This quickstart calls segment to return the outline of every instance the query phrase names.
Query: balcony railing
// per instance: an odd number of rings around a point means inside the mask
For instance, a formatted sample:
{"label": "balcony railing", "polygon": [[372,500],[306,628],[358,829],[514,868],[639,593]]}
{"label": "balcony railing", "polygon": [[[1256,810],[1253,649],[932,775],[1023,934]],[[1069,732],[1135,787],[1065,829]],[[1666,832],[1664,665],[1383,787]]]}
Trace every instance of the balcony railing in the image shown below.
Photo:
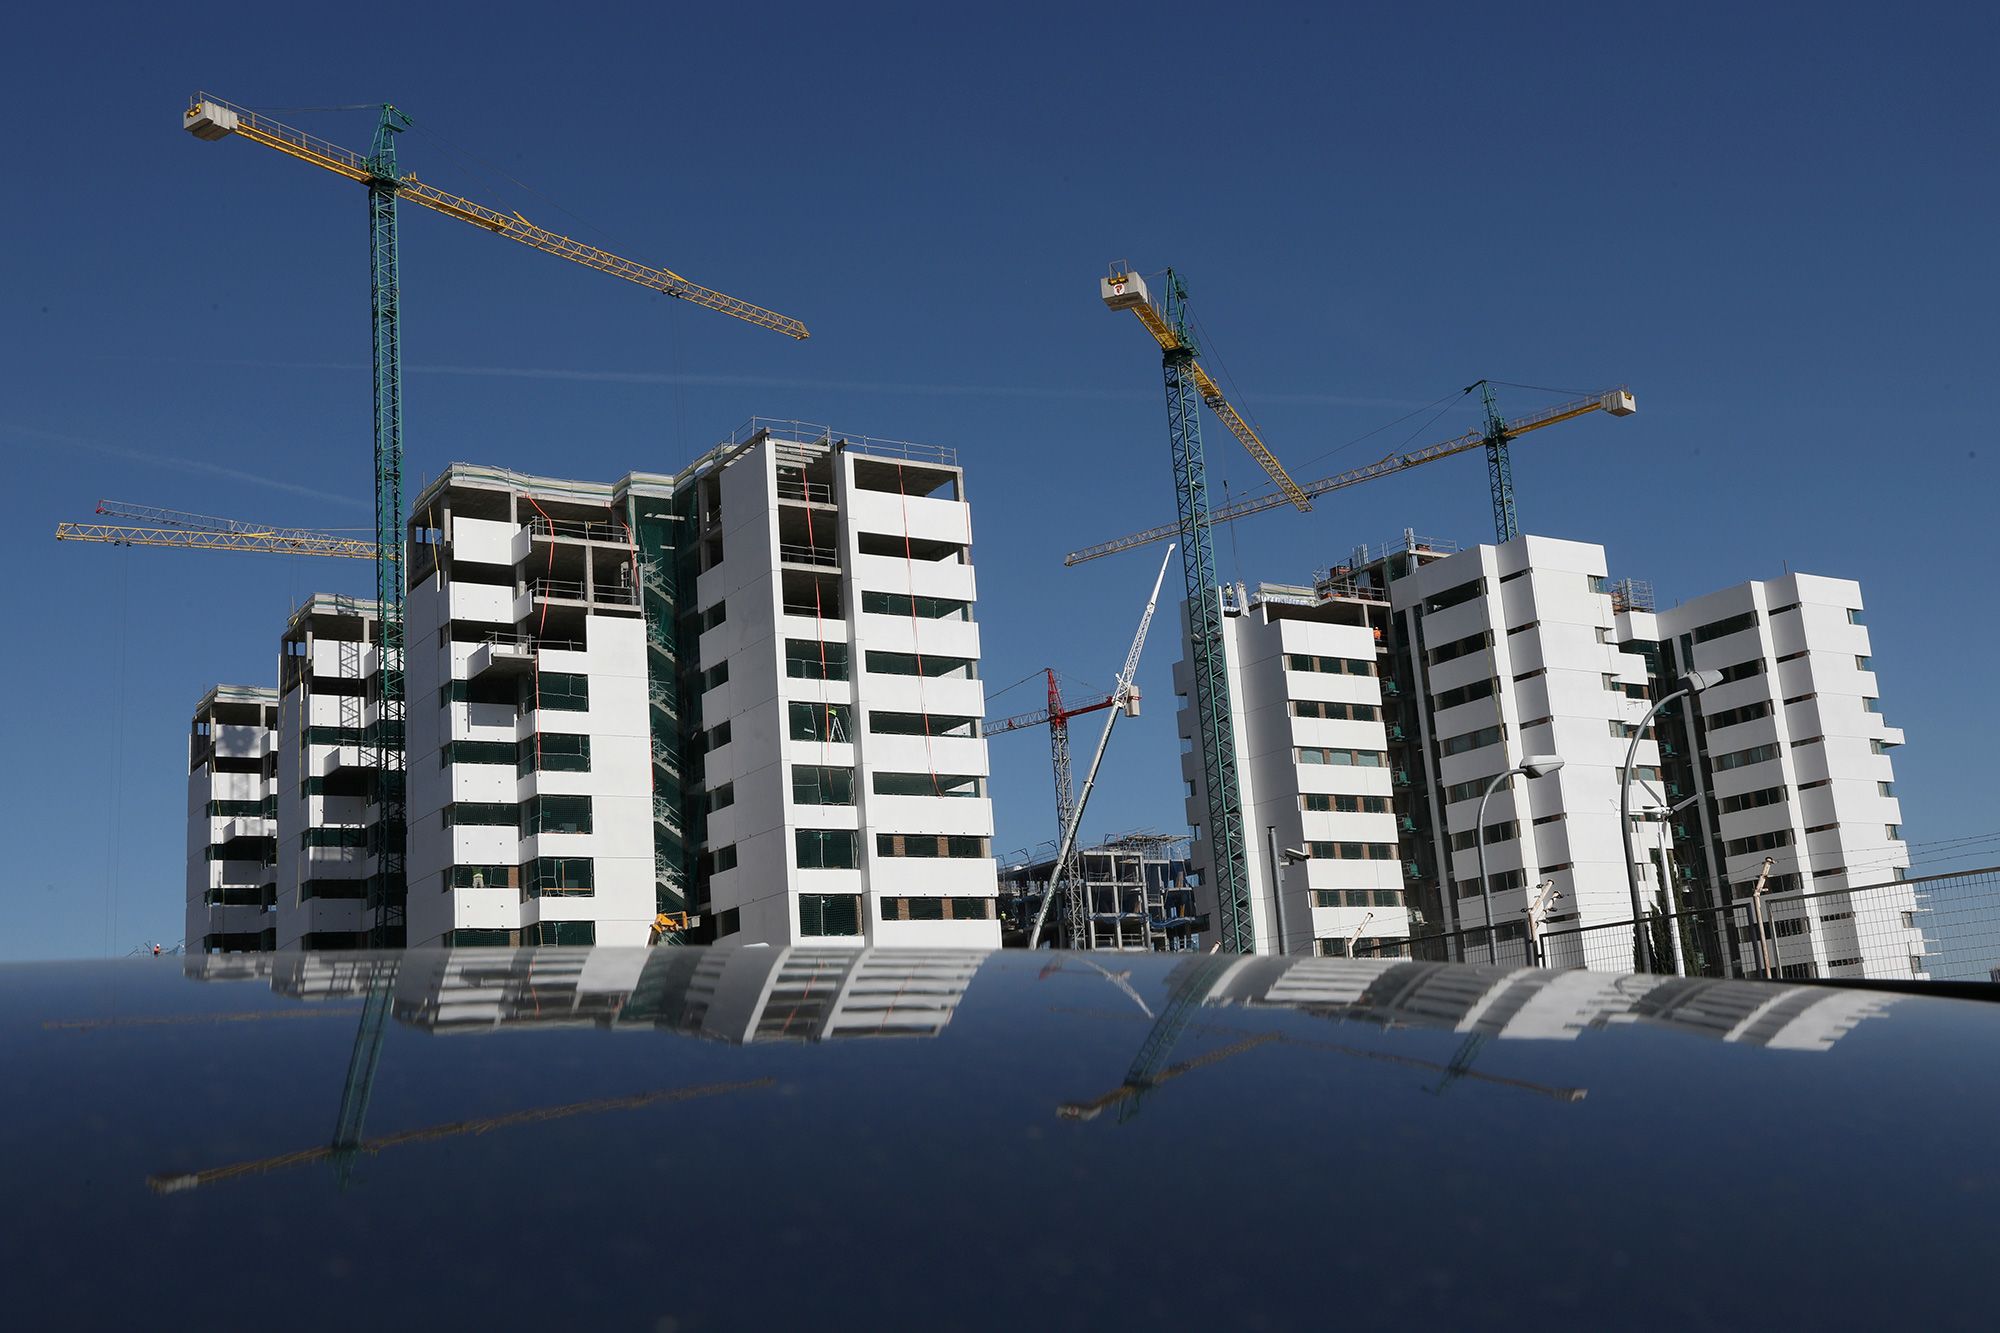
{"label": "balcony railing", "polygon": [[779,543],[779,554],[782,562],[827,567],[839,567],[839,552],[834,548],[785,543]]}
{"label": "balcony railing", "polygon": [[581,601],[586,600],[586,587],[582,581],[536,578],[528,581],[526,590],[531,597],[539,599],[552,599]]}
{"label": "balcony railing", "polygon": [[617,524],[570,520],[552,520],[539,515],[529,520],[528,529],[535,537],[549,537],[574,540],[604,541],[624,543],[628,540],[625,531]]}
{"label": "balcony railing", "polygon": [[799,477],[781,476],[777,477],[777,492],[780,498],[820,503],[832,503],[832,486],[828,483],[817,482]]}

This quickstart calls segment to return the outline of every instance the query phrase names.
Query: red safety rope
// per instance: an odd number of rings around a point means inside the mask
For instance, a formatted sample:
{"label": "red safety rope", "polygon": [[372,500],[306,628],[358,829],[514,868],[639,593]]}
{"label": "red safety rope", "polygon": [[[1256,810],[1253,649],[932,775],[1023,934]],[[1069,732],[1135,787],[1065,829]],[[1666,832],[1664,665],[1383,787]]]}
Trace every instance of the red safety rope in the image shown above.
{"label": "red safety rope", "polygon": [[[822,671],[821,686],[823,712],[822,767],[826,767],[830,753],[827,747],[831,743],[832,704],[825,699],[827,674],[826,644],[824,640],[822,595],[819,577],[817,573],[813,574],[815,599],[815,631]],[[800,469],[802,489],[806,493],[805,509],[808,532],[808,551],[816,552],[817,548],[809,490],[805,483],[804,469]]]}
{"label": "red safety rope", "polygon": [[[545,631],[548,608],[548,597],[545,590],[541,615],[536,634],[537,642],[531,655],[531,662],[535,710],[538,715],[540,710],[539,685],[539,642]],[[550,528],[550,553],[545,582],[552,584],[553,567],[556,551],[554,523],[531,494],[526,497]],[[541,741],[541,722],[537,716],[535,737],[536,757],[536,771],[540,773],[542,766]]]}
{"label": "red safety rope", "polygon": [[918,618],[915,608],[915,599],[912,545],[907,512],[907,496],[904,479],[904,465],[898,460],[899,501],[901,512],[906,562],[906,575],[912,631],[913,654],[916,658],[920,714],[923,720],[927,761],[935,795],[942,795],[934,760],[931,727],[926,704],[924,684],[925,676],[923,656],[920,645]]}

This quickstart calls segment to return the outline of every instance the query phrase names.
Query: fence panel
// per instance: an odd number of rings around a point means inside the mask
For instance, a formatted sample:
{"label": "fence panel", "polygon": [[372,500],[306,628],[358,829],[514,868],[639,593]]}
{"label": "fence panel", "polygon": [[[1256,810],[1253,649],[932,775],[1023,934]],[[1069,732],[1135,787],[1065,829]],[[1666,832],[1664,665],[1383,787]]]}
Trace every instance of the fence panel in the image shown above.
{"label": "fence panel", "polygon": [[[1850,978],[1957,981],[2000,981],[2000,866],[1813,893],[1767,894],[1754,903],[1745,893],[1728,905],[1692,908],[1673,914],[1647,914],[1637,927],[1646,932],[1656,972],[1692,977]],[[1635,922],[1627,920],[1550,929],[1532,949],[1518,923],[1499,925],[1497,952],[1484,927],[1385,941],[1358,950],[1356,955],[1606,971],[1632,970],[1635,965]]]}

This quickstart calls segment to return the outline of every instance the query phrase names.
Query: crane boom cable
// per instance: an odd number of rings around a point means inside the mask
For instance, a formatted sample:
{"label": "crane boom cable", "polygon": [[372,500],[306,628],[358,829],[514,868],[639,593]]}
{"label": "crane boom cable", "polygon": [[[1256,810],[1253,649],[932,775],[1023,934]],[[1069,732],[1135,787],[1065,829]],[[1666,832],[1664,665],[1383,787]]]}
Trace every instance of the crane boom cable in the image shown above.
{"label": "crane boom cable", "polygon": [[[1341,489],[1487,445],[1488,435],[1482,428],[1416,450],[1392,452],[1372,464],[1304,483],[1303,490],[1313,498]],[[1505,422],[1505,429],[1510,438],[1600,410],[1610,410],[1621,416],[1631,409],[1613,410],[1607,405],[1625,393],[1621,387],[1596,397],[1588,397],[1561,404]],[[1174,537],[1179,529],[1179,523],[1161,525],[1070,553],[1064,560],[1066,567]],[[1285,504],[1285,496],[1267,490],[1209,512],[1210,524],[1229,522]]]}

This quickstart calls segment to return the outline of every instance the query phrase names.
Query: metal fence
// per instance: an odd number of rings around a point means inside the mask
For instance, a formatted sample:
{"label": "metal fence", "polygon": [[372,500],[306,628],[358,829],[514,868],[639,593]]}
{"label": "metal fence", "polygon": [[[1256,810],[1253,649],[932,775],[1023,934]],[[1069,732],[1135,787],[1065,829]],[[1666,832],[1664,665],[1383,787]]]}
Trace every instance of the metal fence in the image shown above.
{"label": "metal fence", "polygon": [[1639,931],[1645,932],[1654,971],[1690,977],[1853,978],[1892,980],[1985,981],[2000,979],[2000,866],[1834,890],[1738,895],[1727,904],[1691,908],[1618,921],[1547,929],[1532,943],[1521,923],[1500,923],[1495,941],[1484,927],[1379,942],[1356,949],[1357,955],[1572,969],[1633,970],[1639,964]]}

